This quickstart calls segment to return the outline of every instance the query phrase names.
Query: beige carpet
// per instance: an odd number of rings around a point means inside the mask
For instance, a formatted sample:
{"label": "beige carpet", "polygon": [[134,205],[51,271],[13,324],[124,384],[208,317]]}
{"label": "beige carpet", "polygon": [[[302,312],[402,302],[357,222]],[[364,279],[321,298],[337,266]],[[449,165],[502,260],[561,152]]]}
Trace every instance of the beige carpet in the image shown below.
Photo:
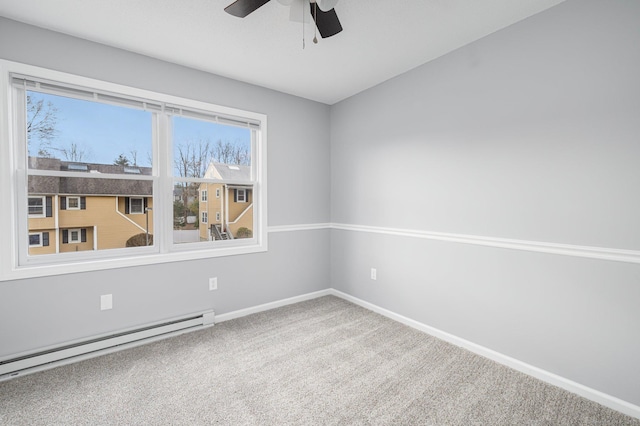
{"label": "beige carpet", "polygon": [[451,345],[337,298],[329,296],[226,322],[209,329],[0,383],[0,425],[165,425],[219,424],[224,425],[475,425],[640,425],[639,421]]}

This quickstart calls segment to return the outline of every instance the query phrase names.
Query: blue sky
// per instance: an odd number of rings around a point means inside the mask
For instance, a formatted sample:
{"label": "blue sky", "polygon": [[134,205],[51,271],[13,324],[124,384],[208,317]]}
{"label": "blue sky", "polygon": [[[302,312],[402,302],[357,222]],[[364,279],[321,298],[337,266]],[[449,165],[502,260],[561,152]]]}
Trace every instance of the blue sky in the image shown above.
{"label": "blue sky", "polygon": [[[88,162],[110,164],[122,154],[132,159],[131,151],[137,151],[137,163],[141,166],[148,166],[152,148],[151,113],[140,110],[34,92],[28,92],[34,102],[43,99],[46,103],[51,102],[57,109],[56,136],[50,146],[68,149],[74,143],[84,154],[82,160]],[[209,140],[212,144],[219,140],[226,141],[246,147],[250,147],[250,131],[244,128],[229,126],[193,119],[178,118],[174,120],[174,144],[186,141]],[[40,141],[35,139],[29,148],[31,155],[36,155]],[[64,155],[51,148],[51,155],[65,160]]]}

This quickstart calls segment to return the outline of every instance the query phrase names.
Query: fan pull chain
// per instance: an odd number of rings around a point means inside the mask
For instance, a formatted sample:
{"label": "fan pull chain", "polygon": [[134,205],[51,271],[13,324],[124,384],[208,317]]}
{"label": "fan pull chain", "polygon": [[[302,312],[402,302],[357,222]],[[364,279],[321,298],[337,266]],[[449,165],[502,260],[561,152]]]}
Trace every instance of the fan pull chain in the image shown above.
{"label": "fan pull chain", "polygon": [[316,44],[318,43],[317,34],[317,2],[315,2],[314,4],[313,2],[314,8],[314,34],[313,43]]}

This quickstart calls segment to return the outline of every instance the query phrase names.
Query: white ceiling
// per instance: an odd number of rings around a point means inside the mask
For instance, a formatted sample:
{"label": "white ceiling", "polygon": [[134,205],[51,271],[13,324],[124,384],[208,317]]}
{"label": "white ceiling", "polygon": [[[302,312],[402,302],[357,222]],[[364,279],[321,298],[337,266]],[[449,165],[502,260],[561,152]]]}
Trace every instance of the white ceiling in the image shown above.
{"label": "white ceiling", "polygon": [[335,36],[312,43],[314,25],[305,25],[306,49],[302,48],[303,24],[289,21],[289,9],[275,0],[271,1],[244,19],[234,17],[222,11],[232,0],[0,0],[0,15],[12,19],[168,61],[325,103],[332,104],[559,3],[565,0],[340,0],[335,8],[344,30]]}

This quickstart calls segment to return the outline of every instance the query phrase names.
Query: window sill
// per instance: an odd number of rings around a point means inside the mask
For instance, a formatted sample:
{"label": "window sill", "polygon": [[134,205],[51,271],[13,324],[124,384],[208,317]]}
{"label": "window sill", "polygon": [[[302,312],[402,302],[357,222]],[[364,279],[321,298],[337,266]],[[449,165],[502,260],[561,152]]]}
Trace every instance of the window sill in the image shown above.
{"label": "window sill", "polygon": [[7,268],[0,278],[0,282],[4,281],[33,278],[112,269],[185,261],[265,252],[268,250],[265,242],[230,247],[196,250],[181,249],[168,253],[137,254],[127,257],[120,257],[82,260],[82,261],[53,264],[40,264],[26,265],[14,268]]}

